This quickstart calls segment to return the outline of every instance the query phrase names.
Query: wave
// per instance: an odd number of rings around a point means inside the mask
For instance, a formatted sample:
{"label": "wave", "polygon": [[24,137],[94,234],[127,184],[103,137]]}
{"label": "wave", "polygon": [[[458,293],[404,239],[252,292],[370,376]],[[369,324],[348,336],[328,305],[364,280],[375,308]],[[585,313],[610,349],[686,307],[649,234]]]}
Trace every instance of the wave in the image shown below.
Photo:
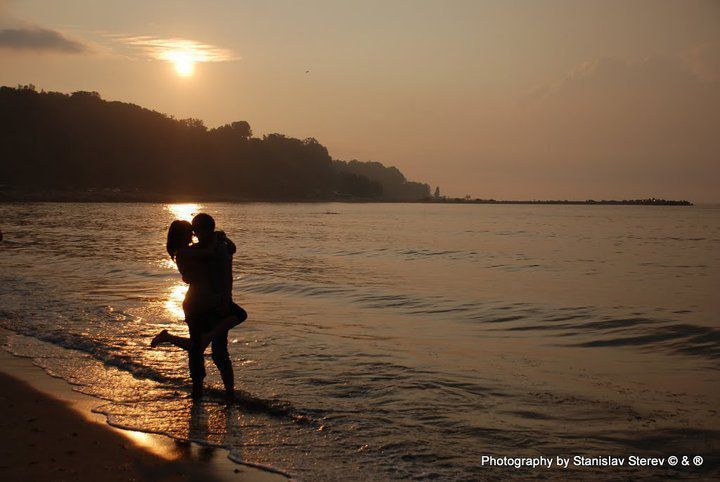
{"label": "wave", "polygon": [[[139,362],[131,356],[119,353],[116,348],[105,345],[95,340],[79,335],[66,332],[41,330],[35,330],[30,327],[9,323],[6,317],[0,317],[0,325],[18,334],[36,339],[62,348],[80,352],[89,355],[106,367],[112,367],[129,374],[136,379],[149,380],[171,387],[177,391],[190,392],[186,378],[169,376],[154,368],[143,364]],[[242,390],[236,390],[236,403],[245,410],[308,425],[319,425],[318,420],[311,416],[297,409],[285,401],[274,399],[264,399]],[[211,387],[205,390],[210,399],[221,401],[225,399],[223,391]],[[25,356],[11,350],[16,356]]]}
{"label": "wave", "polygon": [[228,453],[228,459],[237,464],[255,468],[268,472],[276,474],[292,479],[293,476],[289,473],[273,466],[246,461],[241,457],[232,452],[233,447],[226,444],[214,443],[210,441],[195,437],[187,438],[181,438],[167,431],[139,430],[138,428],[131,425],[114,422],[109,412],[104,410],[102,406],[92,409],[92,412],[104,415],[107,423],[111,426],[123,430],[141,432],[151,434],[164,436],[177,441],[192,443],[205,447],[226,450]]}
{"label": "wave", "polygon": [[715,360],[720,359],[720,330],[712,328],[686,324],[669,324],[662,326],[656,326],[652,330],[626,336],[618,336],[574,344],[570,346],[587,347],[633,346],[665,346],[673,352],[710,358]]}
{"label": "wave", "polygon": [[244,291],[265,294],[278,294],[294,296],[309,296],[334,298],[338,302],[354,304],[364,309],[392,310],[403,315],[414,316],[451,318],[455,322],[487,325],[487,330],[504,332],[509,335],[522,332],[543,332],[549,336],[565,339],[592,336],[591,340],[565,342],[562,346],[591,348],[596,347],[638,347],[646,350],[671,352],[676,355],[686,355],[715,360],[720,359],[720,330],[706,326],[679,322],[672,317],[693,313],[687,310],[667,313],[660,319],[656,313],[650,314],[637,312],[627,317],[628,307],[613,307],[611,311],[626,312],[618,317],[607,313],[608,311],[589,306],[555,306],[524,303],[491,302],[458,300],[436,295],[424,296],[419,294],[378,292],[363,287],[337,287],[301,281],[280,280],[276,278],[255,275],[238,278],[237,286]]}
{"label": "wave", "polygon": [[328,255],[342,257],[355,257],[370,258],[385,257],[395,261],[400,260],[404,261],[445,260],[465,263],[480,264],[483,268],[510,271],[543,269],[544,270],[559,270],[560,268],[552,266],[546,263],[541,263],[539,259],[521,253],[510,257],[502,257],[508,262],[502,263],[495,262],[500,256],[490,253],[483,253],[473,250],[455,250],[451,249],[441,250],[422,248],[400,248],[340,249],[329,253],[313,248],[308,248],[307,253]]}

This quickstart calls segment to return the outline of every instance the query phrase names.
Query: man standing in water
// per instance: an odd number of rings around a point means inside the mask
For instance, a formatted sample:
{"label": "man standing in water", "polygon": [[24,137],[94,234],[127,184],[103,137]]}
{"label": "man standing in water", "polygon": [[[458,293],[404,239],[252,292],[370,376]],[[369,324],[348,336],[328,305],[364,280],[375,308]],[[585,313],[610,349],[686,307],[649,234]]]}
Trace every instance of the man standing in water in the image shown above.
{"label": "man standing in water", "polygon": [[[193,381],[193,398],[199,398],[202,394],[205,375],[204,351],[209,341],[212,346],[212,358],[220,373],[225,388],[226,396],[229,400],[234,399],[234,372],[228,350],[228,330],[246,319],[247,315],[244,310],[232,302],[232,256],[235,251],[235,245],[221,233],[215,232],[215,220],[208,214],[200,213],[192,219],[193,230],[198,239],[198,248],[212,248],[213,253],[210,259],[210,280],[212,288],[219,296],[220,301],[217,316],[199,323],[190,324],[190,338],[192,342],[189,352],[191,377]],[[229,324],[224,321],[230,318],[234,321]],[[218,237],[223,237],[222,242],[218,242]]]}
{"label": "man standing in water", "polygon": [[[228,350],[228,331],[247,319],[245,310],[232,301],[232,256],[236,250],[235,245],[221,232],[216,232],[214,219],[207,214],[198,214],[190,224],[186,221],[174,220],[168,231],[167,251],[176,263],[184,281],[190,286],[183,302],[183,309],[190,334],[189,338],[170,334],[167,330],[163,330],[154,337],[150,343],[153,348],[162,343],[168,343],[188,351],[190,374],[193,383],[192,396],[196,400],[203,395],[203,384],[206,373],[204,363],[204,350],[212,344],[212,359],[220,372],[228,401],[234,400],[234,373]],[[199,240],[198,244],[192,244],[193,231]]]}

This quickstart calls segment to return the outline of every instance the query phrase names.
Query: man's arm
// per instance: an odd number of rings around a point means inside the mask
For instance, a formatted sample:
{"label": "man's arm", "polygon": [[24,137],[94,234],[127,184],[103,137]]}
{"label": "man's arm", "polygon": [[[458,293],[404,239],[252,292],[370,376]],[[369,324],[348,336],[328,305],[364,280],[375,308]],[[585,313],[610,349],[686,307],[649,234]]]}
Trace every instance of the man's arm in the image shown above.
{"label": "man's arm", "polygon": [[230,239],[229,239],[224,231],[217,231],[216,233],[217,243],[224,243],[227,248],[230,255],[231,256],[235,254],[237,249],[235,243]]}
{"label": "man's arm", "polygon": [[232,288],[233,284],[232,267],[232,253],[234,253],[234,244],[230,243],[231,247],[223,241],[219,241],[216,251],[219,259],[219,271],[221,311],[224,314],[229,313],[232,300]]}

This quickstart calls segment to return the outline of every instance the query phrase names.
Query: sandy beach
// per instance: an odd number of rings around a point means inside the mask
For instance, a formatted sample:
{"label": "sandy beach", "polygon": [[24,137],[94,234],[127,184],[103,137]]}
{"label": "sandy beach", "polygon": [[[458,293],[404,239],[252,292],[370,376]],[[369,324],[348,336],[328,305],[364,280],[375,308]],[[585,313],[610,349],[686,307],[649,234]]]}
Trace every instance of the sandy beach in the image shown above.
{"label": "sandy beach", "polygon": [[287,480],[283,476],[247,466],[236,464],[229,460],[225,451],[188,443],[181,443],[162,436],[117,429],[106,424],[103,416],[91,412],[93,405],[97,405],[99,401],[76,392],[64,381],[50,377],[27,359],[15,357],[0,348],[0,393],[0,429],[3,433],[0,443],[0,478],[5,481],[95,481],[100,479],[110,481],[258,481],[265,482]]}

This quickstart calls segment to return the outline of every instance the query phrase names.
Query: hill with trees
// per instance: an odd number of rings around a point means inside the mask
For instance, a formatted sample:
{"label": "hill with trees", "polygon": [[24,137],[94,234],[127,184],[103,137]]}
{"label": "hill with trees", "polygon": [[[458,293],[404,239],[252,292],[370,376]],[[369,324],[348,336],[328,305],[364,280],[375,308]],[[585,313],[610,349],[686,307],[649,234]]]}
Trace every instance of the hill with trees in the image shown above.
{"label": "hill with trees", "polygon": [[103,192],[136,193],[132,198],[142,199],[145,194],[193,196],[199,199],[222,198],[242,200],[318,200],[343,198],[414,201],[430,197],[429,185],[407,181],[398,169],[375,162],[343,161],[333,160],[326,147],[313,138],[298,139],[277,133],[255,138],[248,122],[240,121],[210,129],[197,119],[179,119],[129,103],[104,101],[97,92],[39,92],[30,86],[0,87],[0,184],[3,190],[55,193]]}

